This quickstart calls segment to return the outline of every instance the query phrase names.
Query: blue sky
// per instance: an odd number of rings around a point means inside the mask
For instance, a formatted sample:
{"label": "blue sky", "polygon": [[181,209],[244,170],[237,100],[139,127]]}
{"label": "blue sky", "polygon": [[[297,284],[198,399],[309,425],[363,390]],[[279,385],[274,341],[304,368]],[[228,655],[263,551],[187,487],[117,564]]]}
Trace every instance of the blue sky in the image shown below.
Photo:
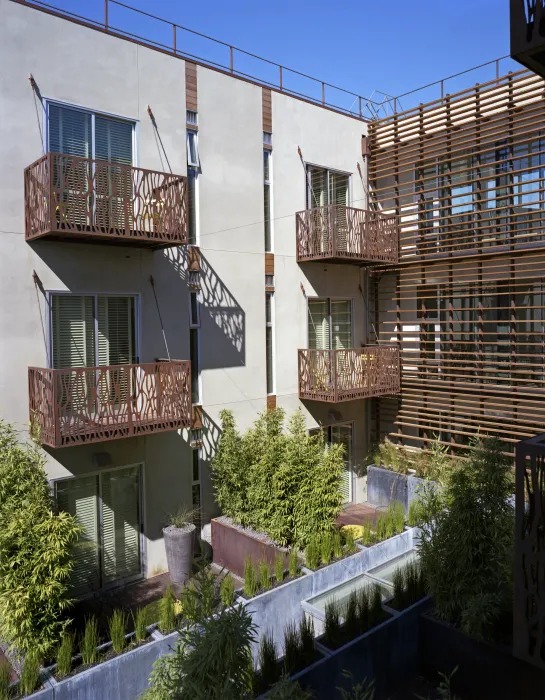
{"label": "blue sky", "polygon": [[[369,96],[376,89],[396,95],[509,53],[509,21],[508,0],[343,0],[277,0],[268,3],[246,0],[211,0],[183,3],[178,0],[127,0],[128,4],[216,38],[364,96]],[[109,23],[168,44],[172,43],[172,28],[111,5]],[[177,45],[191,53],[224,63],[228,62],[228,50],[178,31]],[[48,0],[53,4],[83,15],[103,18],[104,0]],[[277,79],[277,70],[248,58],[235,55],[235,67],[272,81]],[[494,68],[489,68],[451,82],[445,90],[452,92],[494,77]],[[285,84],[301,91],[313,90],[318,98],[322,89],[288,74],[284,76]],[[405,100],[404,107],[439,96],[436,89]],[[353,100],[328,91],[327,98],[336,103]],[[517,67],[507,60],[499,72],[504,73]]]}

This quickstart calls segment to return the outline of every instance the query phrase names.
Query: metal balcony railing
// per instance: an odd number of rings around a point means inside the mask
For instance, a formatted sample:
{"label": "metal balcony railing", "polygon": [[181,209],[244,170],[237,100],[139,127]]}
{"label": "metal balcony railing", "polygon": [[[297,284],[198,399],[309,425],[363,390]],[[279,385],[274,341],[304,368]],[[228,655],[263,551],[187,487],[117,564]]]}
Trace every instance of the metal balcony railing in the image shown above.
{"label": "metal balcony railing", "polygon": [[76,368],[68,369],[29,368],[29,396],[31,433],[43,444],[56,448],[86,443],[94,443],[114,439],[191,427],[191,396],[190,363],[186,361]]}
{"label": "metal balcony railing", "polygon": [[25,198],[25,236],[28,241],[42,238],[82,240],[89,242],[119,243],[156,247],[187,244],[188,237],[187,177],[103,161],[49,152],[27,168],[24,174]]}

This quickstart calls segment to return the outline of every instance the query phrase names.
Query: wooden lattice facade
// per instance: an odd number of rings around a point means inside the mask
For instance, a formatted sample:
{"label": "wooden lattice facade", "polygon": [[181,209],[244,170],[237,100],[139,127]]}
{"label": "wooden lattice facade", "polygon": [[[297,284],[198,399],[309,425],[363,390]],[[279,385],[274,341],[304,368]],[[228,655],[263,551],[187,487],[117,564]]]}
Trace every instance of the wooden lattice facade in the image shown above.
{"label": "wooden lattice facade", "polygon": [[399,264],[373,270],[372,319],[381,343],[398,342],[401,361],[401,396],[377,401],[374,417],[377,436],[388,434],[405,443],[421,447],[434,437],[453,447],[464,447],[477,432],[500,436],[512,452],[515,442],[545,430],[545,108],[543,79],[529,72],[519,72],[370,124],[371,147],[370,180],[375,207],[400,219]]}

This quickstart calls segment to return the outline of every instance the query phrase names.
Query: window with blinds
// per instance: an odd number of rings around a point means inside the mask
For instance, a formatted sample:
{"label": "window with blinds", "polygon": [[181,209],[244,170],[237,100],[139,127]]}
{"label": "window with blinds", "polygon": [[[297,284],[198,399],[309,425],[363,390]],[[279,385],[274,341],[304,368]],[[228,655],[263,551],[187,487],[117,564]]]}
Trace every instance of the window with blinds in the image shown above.
{"label": "window with blinds", "polygon": [[271,210],[272,205],[271,194],[272,187],[271,176],[272,153],[268,150],[264,149],[263,154],[264,189],[264,225],[265,247],[265,252],[272,252],[272,234],[271,227],[272,223]]}
{"label": "window with blinds", "polygon": [[131,296],[54,294],[51,297],[51,334],[53,367],[60,369],[64,368],[130,364],[135,363],[137,358],[136,339],[136,298]]}
{"label": "window with blinds", "polygon": [[190,245],[197,245],[197,213],[198,193],[197,189],[198,185],[198,174],[196,170],[188,168],[187,175],[188,201],[189,242]]}
{"label": "window with blinds", "polygon": [[275,388],[274,348],[274,312],[273,308],[274,298],[274,294],[268,291],[266,294],[266,378],[267,394],[274,394]]}
{"label": "window with blinds", "polygon": [[353,347],[352,334],[352,315],[351,300],[342,300],[321,299],[308,301],[308,349],[327,350],[333,349],[338,350],[347,349]]}
{"label": "window with blinds", "polygon": [[353,479],[352,458],[353,428],[352,424],[344,424],[342,425],[334,425],[329,428],[329,442],[332,444],[341,444],[344,448],[344,469],[341,487],[341,492],[345,503],[352,501],[352,485]]}
{"label": "window with blinds", "polygon": [[73,554],[74,566],[71,578],[72,594],[78,596],[90,593],[114,582],[141,576],[142,566],[141,532],[142,528],[141,480],[141,466],[134,466],[89,476],[57,481],[55,487],[58,508],[75,516],[82,529],[82,534],[74,547]]}
{"label": "window with blinds", "polygon": [[351,175],[309,165],[307,168],[307,207],[310,209],[318,207],[322,207],[332,204],[348,206],[349,202],[349,188],[350,176]]}

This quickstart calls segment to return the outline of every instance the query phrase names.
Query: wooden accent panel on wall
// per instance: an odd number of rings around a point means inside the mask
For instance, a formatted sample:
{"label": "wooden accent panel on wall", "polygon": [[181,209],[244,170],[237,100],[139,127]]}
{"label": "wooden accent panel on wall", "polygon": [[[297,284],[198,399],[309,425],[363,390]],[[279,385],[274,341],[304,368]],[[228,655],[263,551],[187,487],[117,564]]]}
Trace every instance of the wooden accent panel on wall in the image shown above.
{"label": "wooden accent panel on wall", "polygon": [[272,133],[272,94],[270,89],[266,88],[262,88],[262,103],[263,125],[263,131],[267,132]]}
{"label": "wooden accent panel on wall", "polygon": [[272,253],[265,253],[265,275],[274,275],[274,254]]}
{"label": "wooden accent panel on wall", "polygon": [[276,408],[276,395],[268,395],[267,397],[266,406],[268,410],[271,410]]}
{"label": "wooden accent panel on wall", "polygon": [[185,61],[185,68],[186,92],[186,109],[188,110],[197,112],[198,110],[197,75],[197,67],[195,63]]}

